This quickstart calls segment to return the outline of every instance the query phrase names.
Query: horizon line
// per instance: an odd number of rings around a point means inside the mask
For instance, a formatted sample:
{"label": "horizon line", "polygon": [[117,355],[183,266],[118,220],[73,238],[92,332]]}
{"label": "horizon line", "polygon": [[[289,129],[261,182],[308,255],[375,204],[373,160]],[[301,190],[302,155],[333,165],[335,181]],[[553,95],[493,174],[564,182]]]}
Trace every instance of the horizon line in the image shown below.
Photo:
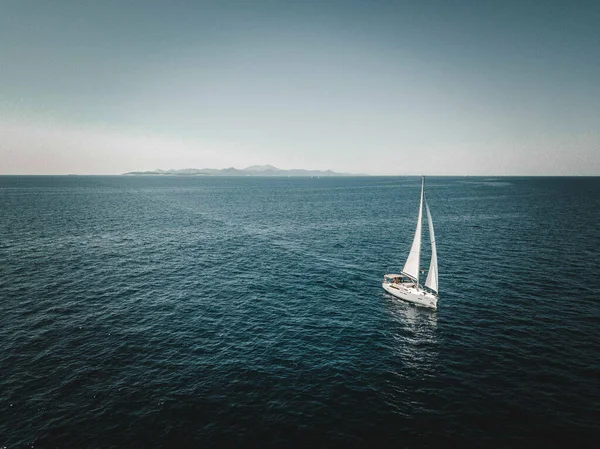
{"label": "horizon line", "polygon": [[92,173],[84,174],[75,173],[45,174],[28,174],[24,173],[12,174],[4,174],[0,173],[0,177],[17,176],[53,176],[57,177],[76,176],[94,176],[113,177],[117,176],[140,177],[177,177],[192,178],[196,177],[209,178],[214,178],[218,177],[229,178],[237,177],[242,178],[254,178],[258,177],[269,178],[281,177],[308,178],[320,177],[327,178],[374,177],[419,177],[423,176],[430,177],[525,177],[551,177],[555,178],[568,177],[600,177],[600,174],[589,175],[573,174],[424,174],[337,174],[333,176],[305,175],[291,175],[281,174],[263,175],[259,174],[247,175],[222,175],[216,174],[212,175],[192,174],[187,175],[170,173],[161,174],[157,173],[137,174],[132,174],[128,173],[110,174],[96,174]]}

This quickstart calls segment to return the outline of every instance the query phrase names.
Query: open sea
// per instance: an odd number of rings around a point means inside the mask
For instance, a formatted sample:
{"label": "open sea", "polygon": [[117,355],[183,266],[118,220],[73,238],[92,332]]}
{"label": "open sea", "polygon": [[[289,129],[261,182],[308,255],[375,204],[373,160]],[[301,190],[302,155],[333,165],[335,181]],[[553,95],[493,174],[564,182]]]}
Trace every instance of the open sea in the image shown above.
{"label": "open sea", "polygon": [[[436,231],[440,293],[439,309],[433,312],[392,298],[380,287],[383,275],[401,270],[414,236],[419,200],[420,177],[293,178],[237,178],[86,176],[1,176],[0,181],[0,448],[369,447],[419,448],[456,447],[600,447],[600,178],[426,178],[425,188]],[[428,245],[424,245],[423,267],[428,267]]]}

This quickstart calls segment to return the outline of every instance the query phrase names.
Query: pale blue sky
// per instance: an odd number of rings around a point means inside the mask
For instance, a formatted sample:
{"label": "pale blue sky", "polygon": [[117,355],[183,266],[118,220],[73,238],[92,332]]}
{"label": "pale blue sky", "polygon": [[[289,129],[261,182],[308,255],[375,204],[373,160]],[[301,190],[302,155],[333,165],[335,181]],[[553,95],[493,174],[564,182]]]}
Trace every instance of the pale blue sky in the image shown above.
{"label": "pale blue sky", "polygon": [[0,0],[0,174],[116,173],[157,168],[243,167],[254,164],[272,164],[282,168],[328,169],[375,174],[530,175],[600,175],[600,2],[520,1],[168,1],[54,1]]}

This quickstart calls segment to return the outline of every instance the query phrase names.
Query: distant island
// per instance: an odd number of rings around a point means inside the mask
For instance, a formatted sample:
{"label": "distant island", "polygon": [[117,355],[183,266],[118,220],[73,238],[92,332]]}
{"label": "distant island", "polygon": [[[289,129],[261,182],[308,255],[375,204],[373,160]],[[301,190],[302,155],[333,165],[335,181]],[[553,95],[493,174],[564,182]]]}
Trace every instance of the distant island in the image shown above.
{"label": "distant island", "polygon": [[340,176],[367,176],[363,174],[359,175],[346,173],[339,173],[329,170],[324,171],[299,169],[283,170],[271,165],[256,165],[241,169],[237,169],[232,167],[224,169],[214,169],[208,168],[200,169],[190,168],[177,170],[173,169],[165,170],[158,169],[150,171],[137,171],[125,173],[123,175],[131,176],[154,175],[198,176],[299,176],[310,177],[321,176],[325,177]]}

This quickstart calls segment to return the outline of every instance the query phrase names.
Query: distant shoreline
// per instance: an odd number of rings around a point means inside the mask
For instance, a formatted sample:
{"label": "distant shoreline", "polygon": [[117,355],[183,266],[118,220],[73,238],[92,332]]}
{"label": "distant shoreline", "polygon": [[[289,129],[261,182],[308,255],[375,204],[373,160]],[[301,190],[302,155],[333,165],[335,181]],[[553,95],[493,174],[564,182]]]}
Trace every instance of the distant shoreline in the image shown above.
{"label": "distant shoreline", "polygon": [[244,177],[251,176],[271,177],[273,176],[286,177],[297,176],[308,177],[317,177],[362,176],[370,176],[365,174],[338,173],[331,170],[317,170],[295,169],[286,170],[280,169],[271,165],[256,165],[240,169],[232,167],[221,169],[204,168],[202,169],[191,168],[176,170],[172,169],[168,170],[163,170],[159,169],[147,171],[136,171],[124,173],[123,176],[150,176],[154,175],[163,176],[167,175],[180,176],[240,176]]}

